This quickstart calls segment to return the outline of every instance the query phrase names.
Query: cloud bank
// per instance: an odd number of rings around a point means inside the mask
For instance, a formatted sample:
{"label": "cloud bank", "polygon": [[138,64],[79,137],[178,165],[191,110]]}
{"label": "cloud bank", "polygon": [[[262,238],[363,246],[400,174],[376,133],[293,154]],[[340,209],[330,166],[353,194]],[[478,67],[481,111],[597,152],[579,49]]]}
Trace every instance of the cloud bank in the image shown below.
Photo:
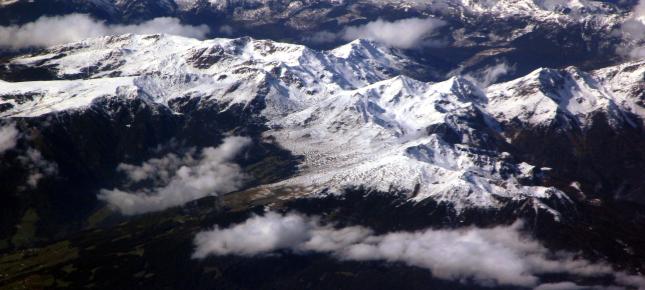
{"label": "cloud bank", "polygon": [[240,189],[246,179],[239,166],[230,161],[245,147],[251,143],[250,139],[245,137],[229,137],[224,140],[223,144],[216,148],[210,147],[202,150],[197,160],[188,155],[180,158],[172,153],[162,158],[148,160],[139,166],[126,164],[119,165],[118,170],[125,173],[131,183],[149,181],[158,186],[152,188],[132,192],[118,189],[106,190],[101,190],[98,198],[105,201],[112,206],[127,215],[137,214],[161,210],[186,203],[206,196],[229,192]]}
{"label": "cloud bank", "polygon": [[15,147],[17,143],[18,135],[19,137],[19,132],[15,126],[15,124],[10,124],[0,127],[0,154]]}
{"label": "cloud bank", "polygon": [[164,17],[155,19],[135,25],[109,25],[83,14],[70,14],[65,16],[47,17],[42,17],[35,21],[21,26],[8,26],[0,27],[0,47],[15,49],[30,47],[45,47],[82,40],[87,38],[111,35],[119,35],[129,33],[142,34],[163,33],[195,38],[204,38],[210,29],[205,25],[196,26],[184,25],[180,23],[179,19]]}
{"label": "cloud bank", "polygon": [[322,225],[317,217],[309,217],[293,213],[285,215],[270,212],[262,216],[255,216],[242,223],[223,229],[217,228],[196,234],[194,258],[204,258],[210,255],[234,255],[251,256],[281,250],[288,250],[296,253],[319,252],[331,254],[341,260],[363,261],[378,260],[403,263],[431,270],[433,276],[442,279],[461,281],[473,281],[484,286],[507,285],[538,288],[542,290],[555,289],[593,289],[588,286],[582,287],[570,282],[551,284],[541,284],[538,274],[559,273],[590,277],[614,276],[616,285],[645,287],[645,278],[615,272],[608,264],[594,263],[565,252],[552,253],[539,243],[524,237],[520,231],[522,224],[518,222],[512,225],[485,229],[471,228],[456,230],[427,230],[415,232],[394,232],[376,236],[369,228],[356,226],[337,229],[328,225]]}
{"label": "cloud bank", "polygon": [[434,44],[438,43],[429,39],[438,28],[445,26],[445,22],[441,20],[432,18],[409,18],[390,22],[380,19],[358,26],[350,26],[337,33],[325,31],[319,32],[308,38],[311,41],[318,43],[332,42],[339,39],[350,41],[358,39],[366,39],[379,42],[391,47],[402,48],[406,49]]}

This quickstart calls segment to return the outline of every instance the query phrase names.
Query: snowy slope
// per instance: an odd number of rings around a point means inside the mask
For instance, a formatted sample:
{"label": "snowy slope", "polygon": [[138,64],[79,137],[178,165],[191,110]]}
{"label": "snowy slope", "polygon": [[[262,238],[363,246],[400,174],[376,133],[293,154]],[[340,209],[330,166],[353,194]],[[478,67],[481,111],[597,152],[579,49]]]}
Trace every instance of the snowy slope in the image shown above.
{"label": "snowy slope", "polygon": [[2,99],[5,106],[10,105],[16,108],[9,113],[13,116],[36,116],[53,112],[88,107],[96,99],[103,96],[128,97],[137,97],[136,90],[129,90],[129,88],[135,89],[132,77],[118,78],[100,79],[80,81],[45,81],[10,83],[2,83]]}
{"label": "snowy slope", "polygon": [[[292,3],[285,5],[281,1],[269,0],[239,1],[225,1],[209,0],[210,4],[214,7],[221,10],[239,7],[241,3],[256,4],[254,5],[247,5],[259,9],[267,9],[266,7],[284,6],[288,9],[293,5],[293,9],[310,6],[317,4],[324,4],[333,6],[344,5],[355,3],[368,4],[383,6],[387,5],[395,7],[406,8],[422,8],[433,7],[437,9],[462,9],[477,13],[490,13],[501,14],[510,16],[515,15],[531,15],[542,16],[551,14],[568,15],[577,15],[608,14],[615,13],[617,9],[614,5],[608,2],[585,0],[576,0],[572,1],[560,0],[456,0],[431,0],[427,1],[407,0],[378,0],[346,1],[326,0],[318,1],[314,0],[310,1],[297,1],[301,3]],[[193,7],[201,1],[197,0],[174,0],[179,5],[185,7]]]}
{"label": "snowy slope", "polygon": [[458,210],[471,207],[492,208],[501,206],[508,200],[532,200],[535,207],[547,208],[541,200],[552,197],[567,204],[569,198],[558,189],[524,181],[539,179],[540,169],[522,162],[503,150],[505,142],[500,127],[514,119],[529,127],[552,123],[557,119],[566,120],[564,129],[588,125],[593,114],[606,113],[615,126],[635,126],[633,113],[642,117],[642,85],[643,63],[634,63],[589,73],[572,68],[561,70],[540,69],[525,77],[482,90],[464,78],[456,77],[437,83],[425,83],[400,75],[401,69],[411,62],[374,42],[359,40],[330,51],[315,51],[302,46],[248,38],[201,41],[162,35],[125,35],[118,37],[104,37],[52,48],[42,54],[15,58],[10,64],[51,69],[63,80],[5,83],[0,87],[0,115],[4,117],[28,117],[87,108],[98,98],[141,98],[148,102],[166,104],[174,98],[187,97],[222,104],[223,110],[231,110],[233,103],[250,110],[258,103],[263,109],[258,114],[266,119],[270,129],[264,135],[275,139],[281,146],[305,158],[295,177],[277,183],[261,187],[265,190],[288,187],[308,188],[307,192],[341,192],[344,188],[362,186],[383,191],[400,191],[417,201],[430,198],[451,204]]}
{"label": "snowy slope", "polygon": [[[592,117],[601,111],[607,117],[611,125],[616,126],[633,123],[634,119],[624,113],[632,111],[637,114],[641,119],[645,118],[641,107],[640,112],[637,103],[638,97],[629,94],[630,87],[642,86],[643,80],[643,63],[631,65],[638,68],[635,76],[629,77],[621,76],[615,76],[603,82],[602,76],[609,73],[596,72],[596,76],[580,71],[575,68],[568,68],[563,70],[539,69],[524,77],[505,83],[489,87],[487,91],[489,99],[488,110],[497,119],[505,123],[518,121],[525,125],[534,126],[548,126],[557,121],[561,121],[571,128],[579,126],[588,127],[592,121]],[[638,77],[638,70],[640,70],[640,81]],[[610,81],[623,83],[618,85]],[[621,89],[627,89],[627,91],[617,91]],[[613,68],[609,71],[621,68]]]}
{"label": "snowy slope", "polygon": [[[296,108],[304,108],[324,96],[338,91],[358,88],[396,75],[407,61],[396,55],[388,54],[389,49],[368,41],[359,40],[333,51],[325,52],[315,51],[302,46],[285,44],[247,38],[200,41],[186,38],[157,35],[141,36],[125,35],[118,37],[105,37],[57,47],[41,55],[22,57],[12,60],[13,65],[46,67],[55,70],[59,78],[68,79],[127,77],[138,77],[131,88],[140,89],[159,103],[166,103],[169,99],[189,94],[214,98],[229,104],[249,104],[261,89],[268,86],[275,89],[266,100],[271,109],[267,114],[282,114]],[[24,107],[28,104],[15,104],[17,108],[2,115],[26,116]],[[3,94],[11,94],[21,92],[19,88],[6,87]],[[36,88],[45,84],[38,82],[22,85]],[[69,102],[70,107],[81,107],[88,104]],[[111,90],[115,91],[121,84],[113,83]],[[272,94],[275,92],[289,92],[286,94]]]}
{"label": "snowy slope", "polygon": [[540,17],[559,15],[571,15],[575,16],[597,14],[608,14],[615,13],[616,9],[610,4],[598,1],[580,0],[575,0],[571,1],[565,0],[500,0],[490,1],[468,0],[460,0],[460,4],[474,11],[481,12],[489,12],[508,15],[518,15],[516,14],[532,15]]}
{"label": "snowy slope", "polygon": [[594,77],[604,84],[605,93],[613,97],[616,103],[628,113],[636,115],[641,121],[645,121],[645,59],[640,61],[632,62],[616,66],[598,70],[592,73]]}
{"label": "snowy slope", "polygon": [[[469,207],[495,207],[501,204],[499,197],[519,200],[531,197],[564,196],[555,189],[540,187],[520,186],[513,176],[502,176],[504,171],[519,175],[531,175],[517,166],[496,157],[500,153],[476,147],[487,140],[469,140],[473,129],[458,119],[476,119],[481,113],[477,107],[482,98],[476,88],[463,79],[455,78],[436,84],[423,83],[404,77],[398,77],[355,90],[342,93],[316,106],[272,122],[281,124],[283,128],[266,133],[278,138],[287,149],[306,157],[300,176],[277,185],[305,185],[335,190],[355,186],[365,186],[385,192],[395,190],[412,193],[411,198],[419,201],[430,197],[436,200],[452,203],[458,209]],[[430,133],[430,128],[445,125],[459,136],[458,144],[451,144],[444,135]]]}

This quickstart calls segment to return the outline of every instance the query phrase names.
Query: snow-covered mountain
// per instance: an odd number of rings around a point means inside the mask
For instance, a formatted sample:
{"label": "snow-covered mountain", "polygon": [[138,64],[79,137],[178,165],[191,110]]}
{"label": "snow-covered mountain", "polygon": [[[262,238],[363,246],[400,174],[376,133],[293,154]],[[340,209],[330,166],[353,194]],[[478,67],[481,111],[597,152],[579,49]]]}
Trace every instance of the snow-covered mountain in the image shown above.
{"label": "snow-covered mountain", "polygon": [[[58,47],[39,55],[16,58],[7,64],[9,70],[20,70],[26,67],[44,69],[53,73],[64,90],[49,86],[49,82],[17,83],[6,86],[10,94],[20,94],[39,91],[34,89],[39,83],[43,91],[53,90],[64,92],[58,99],[48,99],[48,106],[60,104],[64,110],[88,106],[93,98],[104,95],[105,91],[92,89],[93,93],[77,99],[78,93],[68,88],[75,87],[82,91],[87,79],[106,83],[104,89],[122,92],[131,91],[138,95],[147,95],[152,102],[167,103],[169,99],[186,96],[214,98],[221,103],[250,105],[265,86],[270,89],[264,101],[272,109],[264,111],[266,115],[284,114],[296,109],[301,109],[336,91],[358,88],[396,75],[412,62],[391,53],[391,49],[365,41],[359,41],[330,52],[315,51],[299,45],[284,44],[247,38],[204,41],[163,35],[126,35],[117,37],[106,37]],[[32,107],[16,100],[9,103],[16,108],[4,113],[5,116],[20,116],[46,113],[51,110],[38,111],[41,106]]]}
{"label": "snow-covered mountain", "polygon": [[[644,287],[645,229],[645,61],[637,58],[642,39],[635,16],[638,1],[482,0],[313,0],[293,1],[271,0],[0,0],[0,270],[0,288],[195,289],[497,289],[615,289]],[[202,255],[194,248],[225,248],[239,244],[243,256]],[[508,272],[523,279],[498,285],[487,277],[508,279]],[[320,245],[316,251],[303,251],[305,242]],[[176,33],[205,40],[166,35],[158,32]],[[456,276],[440,272],[456,266]],[[345,249],[359,255],[344,256]]]}
{"label": "snow-covered mountain", "polygon": [[[318,49],[331,49],[357,38],[376,39],[380,37],[396,39],[396,33],[369,35],[370,31],[379,25],[391,26],[403,21],[428,21],[434,23],[421,32],[414,32],[421,38],[406,45],[406,53],[418,63],[416,79],[439,81],[449,72],[475,73],[484,67],[503,61],[516,68],[508,73],[506,80],[524,75],[540,67],[561,68],[573,66],[591,70],[620,62],[638,42],[627,44],[621,37],[621,26],[630,16],[637,1],[594,1],[590,0],[570,1],[542,0],[500,1],[441,0],[425,1],[403,0],[390,1],[358,0],[345,1],[327,0],[287,1],[265,0],[241,1],[179,0],[152,1],[148,0],[100,0],[88,1],[68,0],[28,1],[6,1],[0,8],[0,24],[18,29],[19,25],[43,23],[38,19],[43,16],[62,16],[62,28],[66,25],[65,15],[76,13],[87,14],[99,22],[118,27],[143,24],[148,29],[145,33],[164,32],[163,28],[149,28],[159,24],[148,22],[160,17],[170,17],[180,25],[200,25],[200,29],[210,29],[206,37],[224,37],[229,38],[249,36],[254,38],[301,44]],[[7,47],[11,48],[20,47],[13,42],[0,48],[0,55],[14,53],[5,51]]]}
{"label": "snow-covered mountain", "polygon": [[[385,16],[389,20],[433,17],[447,22],[455,27],[453,38],[463,38],[479,43],[484,38],[492,36],[488,41],[494,43],[504,40],[508,42],[528,34],[540,32],[546,27],[554,33],[567,32],[562,30],[576,26],[587,34],[584,41],[592,41],[590,34],[602,32],[607,33],[614,29],[628,17],[636,1],[604,1],[582,0],[572,1],[550,0],[522,0],[484,1],[462,0],[458,1],[444,0],[421,1],[409,0],[381,1],[367,0],[337,1],[333,0],[283,1],[279,0],[227,1],[193,0],[168,0],[160,1],[138,0],[96,0],[90,1],[60,0],[48,1],[13,0],[0,2],[0,15],[4,15],[3,24],[23,24],[34,20],[43,15],[62,15],[72,13],[87,13],[111,23],[137,23],[157,17],[177,17],[188,23],[197,23],[209,25],[215,35],[244,34],[259,37],[291,38],[295,41],[320,45],[302,32],[316,33],[325,30],[337,32],[349,26],[357,26],[382,18],[383,13],[392,11],[393,19]],[[477,28],[482,22],[488,23],[486,32]],[[279,28],[285,29],[277,34],[271,31]],[[488,22],[495,19],[496,24]]]}
{"label": "snow-covered mountain", "polygon": [[[489,111],[501,122],[520,122],[526,126],[548,126],[556,122],[561,122],[562,126],[577,127],[588,127],[592,122],[594,116],[601,113],[605,115],[612,126],[637,126],[634,122],[642,121],[645,116],[639,104],[643,98],[642,92],[638,92],[635,87],[642,87],[643,77],[645,70],[645,62],[641,61],[597,71],[591,74],[584,72],[572,67],[562,70],[540,69],[522,78],[505,83],[492,86],[486,90],[491,99],[488,105]],[[619,71],[624,72],[623,66],[628,66],[635,70],[626,75],[610,76],[608,72],[613,71]],[[615,82],[620,82],[624,86],[619,90]],[[637,118],[629,115],[634,113]]]}
{"label": "snow-covered mountain", "polygon": [[270,0],[240,1],[215,1],[193,0],[175,0],[177,4],[185,9],[197,8],[202,3],[208,3],[213,7],[221,10],[238,8],[245,5],[250,8],[258,8],[265,7],[266,11],[274,7],[282,7],[286,10],[295,10],[317,4],[325,4],[333,6],[339,6],[354,2],[385,6],[389,6],[409,9],[413,8],[456,9],[477,13],[490,13],[502,15],[518,15],[553,16],[557,14],[562,15],[589,15],[612,14],[618,12],[618,7],[610,1],[595,1],[583,0],[577,1],[545,0],[508,0],[494,1],[462,0],[458,1],[438,0],[424,1],[406,0],[384,1],[375,0],[363,1],[336,1],[332,0],[322,1],[307,1],[289,2]]}
{"label": "snow-covered mountain", "polygon": [[268,126],[262,137],[272,140],[295,155],[303,156],[296,173],[285,180],[259,186],[259,192],[291,187],[294,196],[340,193],[347,188],[363,187],[384,192],[402,192],[415,202],[429,199],[449,204],[457,209],[501,207],[509,201],[531,201],[536,208],[543,208],[555,213],[543,200],[557,200],[564,205],[573,201],[564,188],[547,182],[544,174],[551,169],[529,162],[513,145],[518,128],[528,131],[552,127],[567,135],[594,127],[596,117],[604,116],[612,128],[630,127],[642,131],[645,63],[640,61],[587,73],[574,68],[560,70],[539,69],[524,77],[482,89],[461,76],[435,83],[426,83],[402,75],[406,68],[417,64],[394,51],[371,41],[359,40],[329,51],[312,50],[303,46],[249,38],[208,40],[204,41],[164,35],[124,35],[116,37],[105,37],[54,47],[36,54],[17,57],[4,64],[6,76],[28,69],[49,76],[50,80],[3,82],[0,88],[0,115],[4,118],[30,118],[100,109],[96,104],[103,100],[139,100],[173,109],[170,104],[176,100],[196,100],[196,112],[215,103],[221,112],[241,109]]}
{"label": "snow-covered mountain", "polygon": [[590,15],[607,15],[616,13],[618,10],[616,6],[610,2],[582,0],[571,1],[553,0],[509,0],[489,1],[467,0],[459,1],[462,7],[466,7],[474,11],[483,12],[491,12],[506,15],[518,14],[531,15],[539,17],[559,15],[563,16],[568,15],[572,17]]}
{"label": "snow-covered mountain", "polygon": [[642,19],[644,0],[0,0],[0,289],[214,289],[431,289],[470,290],[497,289],[645,289],[645,63]]}

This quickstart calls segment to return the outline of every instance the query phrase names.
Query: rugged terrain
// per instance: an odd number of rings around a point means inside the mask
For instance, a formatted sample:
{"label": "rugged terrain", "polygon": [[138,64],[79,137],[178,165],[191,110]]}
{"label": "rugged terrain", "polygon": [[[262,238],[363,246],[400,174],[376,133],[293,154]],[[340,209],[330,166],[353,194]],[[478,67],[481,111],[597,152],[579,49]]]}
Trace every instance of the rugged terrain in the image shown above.
{"label": "rugged terrain", "polygon": [[[593,214],[627,220],[626,231],[639,231],[639,220],[628,220],[623,208],[638,208],[642,200],[644,162],[643,95],[644,62],[637,61],[588,72],[572,67],[564,69],[539,69],[518,79],[483,87],[464,77],[454,77],[432,84],[410,78],[422,65],[391,48],[361,39],[325,52],[301,46],[247,38],[200,41],[165,35],[125,35],[92,39],[20,56],[7,61],[2,72],[6,80],[0,90],[3,121],[21,132],[17,147],[5,152],[3,166],[5,202],[5,247],[22,247],[47,240],[65,238],[79,229],[113,225],[124,219],[117,214],[146,213],[148,209],[119,203],[116,193],[137,196],[137,188],[164,181],[151,179],[141,183],[124,183],[120,164],[153,164],[151,158],[165,158],[171,154],[220,144],[226,135],[250,136],[252,143],[236,160],[251,177],[231,198],[285,210],[299,207],[283,205],[295,199],[334,200],[337,196],[378,196],[386,211],[389,203],[411,204],[396,221],[401,227],[505,224],[520,217],[533,222],[535,235],[544,235],[545,241],[571,250],[585,248],[588,256],[613,260],[623,267],[639,267],[639,236],[616,233]],[[610,230],[611,240],[583,241],[591,246],[563,244],[566,236],[599,235]],[[438,212],[443,213],[427,220],[409,212]],[[371,220],[370,227],[386,222],[371,219],[376,211],[355,218]],[[326,212],[351,205],[342,203],[322,209]],[[25,156],[35,156],[39,162],[25,163]],[[111,214],[104,201],[117,210]],[[589,222],[595,230],[581,229]],[[542,226],[555,229],[544,234]]]}
{"label": "rugged terrain", "polygon": [[[177,17],[188,23],[209,25],[212,36],[227,36],[204,40],[161,34],[129,34],[91,38],[50,47],[3,51],[0,65],[0,289],[40,288],[289,289],[418,289],[615,289],[644,289],[645,244],[643,211],[645,206],[645,61],[618,53],[626,41],[615,33],[630,16],[634,1],[269,1],[17,1],[0,1],[1,24],[24,24],[44,16],[83,12],[111,23],[136,23],[163,16]],[[371,233],[359,247],[396,235],[410,237],[428,230],[464,233],[492,230],[519,232],[560,271],[527,269],[539,282],[520,283],[476,272],[445,275],[430,265],[399,258],[349,258],[329,247],[308,252],[279,238],[275,246],[255,254],[213,251],[197,258],[198,237],[210,230],[221,236],[244,228],[248,222],[277,216],[287,220],[294,212],[311,219],[305,228],[315,234],[331,232],[328,243],[347,243],[345,234],[354,230]],[[443,22],[423,44],[401,48],[374,40],[337,38],[323,42],[310,36],[319,33],[333,34],[374,21],[431,17]],[[487,256],[485,251],[467,256]]]}

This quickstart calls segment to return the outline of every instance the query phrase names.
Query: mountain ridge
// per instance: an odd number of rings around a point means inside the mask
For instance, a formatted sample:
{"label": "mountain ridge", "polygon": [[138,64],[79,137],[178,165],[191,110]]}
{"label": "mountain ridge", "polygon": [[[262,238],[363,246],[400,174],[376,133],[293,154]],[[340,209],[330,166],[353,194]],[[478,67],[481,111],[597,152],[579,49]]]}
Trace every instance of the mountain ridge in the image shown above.
{"label": "mountain ridge", "polygon": [[[513,198],[547,198],[552,195],[567,200],[566,194],[555,187],[523,184],[515,179],[539,180],[539,167],[517,161],[509,162],[493,157],[514,146],[503,128],[506,123],[519,121],[520,130],[553,126],[564,132],[576,132],[592,125],[594,116],[605,115],[610,126],[639,128],[645,115],[639,115],[638,96],[623,95],[601,83],[600,79],[610,79],[601,72],[617,70],[624,66],[636,67],[631,86],[637,86],[645,71],[642,61],[590,73],[581,72],[574,68],[562,70],[539,69],[525,77],[482,89],[465,78],[457,77],[438,83],[425,83],[400,75],[411,61],[374,42],[358,40],[330,51],[315,51],[302,46],[248,38],[200,41],[165,35],[125,35],[116,37],[106,37],[53,48],[50,53],[29,57],[18,57],[9,62],[30,67],[43,67],[68,80],[7,83],[0,92],[4,117],[32,117],[53,112],[92,107],[95,100],[112,96],[129,99],[136,98],[166,106],[175,99],[215,102],[225,112],[236,105],[265,121],[270,129],[265,135],[296,154],[304,156],[301,174],[278,185],[320,188],[315,191],[361,186],[384,191],[394,187],[413,195],[412,199],[419,201],[429,197],[450,203],[458,207],[494,207],[497,202],[490,194]],[[559,99],[575,98],[578,107]],[[166,53],[150,55],[161,45]],[[435,159],[451,155],[454,159]],[[521,99],[508,98],[507,93]]]}
{"label": "mountain ridge", "polygon": [[[0,0],[0,153],[0,288],[199,289],[418,289],[643,289],[645,178],[645,60],[636,58],[640,40],[637,1],[549,0],[452,1],[376,0],[236,1],[186,0]],[[61,38],[49,32],[59,29],[68,32]],[[89,26],[72,26],[78,20]]]}

